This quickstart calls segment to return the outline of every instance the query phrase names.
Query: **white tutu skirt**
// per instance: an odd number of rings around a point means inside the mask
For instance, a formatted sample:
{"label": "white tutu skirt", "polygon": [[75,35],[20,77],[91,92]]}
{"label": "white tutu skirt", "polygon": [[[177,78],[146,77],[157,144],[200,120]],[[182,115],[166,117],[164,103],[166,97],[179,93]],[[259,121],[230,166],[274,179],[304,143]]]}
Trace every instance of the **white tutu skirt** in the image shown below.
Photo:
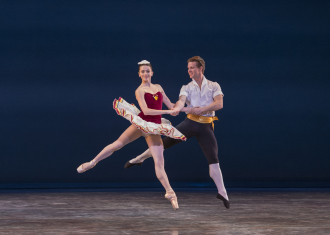
{"label": "white tutu skirt", "polygon": [[117,113],[119,115],[123,117],[129,121],[136,127],[145,133],[150,134],[162,135],[167,136],[171,138],[178,139],[185,141],[186,141],[186,137],[179,131],[174,127],[171,125],[170,121],[164,118],[161,118],[161,124],[157,124],[152,122],[149,122],[144,120],[140,117],[137,115],[141,112],[140,111],[134,104],[130,104],[126,102],[121,96],[118,100],[116,98],[113,102],[113,107]]}

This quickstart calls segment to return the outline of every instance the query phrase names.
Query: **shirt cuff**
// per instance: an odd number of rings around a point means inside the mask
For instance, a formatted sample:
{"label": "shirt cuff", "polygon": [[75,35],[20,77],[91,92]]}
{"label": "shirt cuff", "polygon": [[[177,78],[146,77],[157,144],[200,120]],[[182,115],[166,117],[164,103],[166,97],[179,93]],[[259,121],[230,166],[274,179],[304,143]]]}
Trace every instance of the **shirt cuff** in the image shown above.
{"label": "shirt cuff", "polygon": [[224,95],[221,91],[217,91],[213,94],[213,98],[218,95],[220,95],[224,96]]}
{"label": "shirt cuff", "polygon": [[183,91],[181,91],[179,95],[179,97],[183,95],[187,97],[188,97],[188,96],[187,92]]}

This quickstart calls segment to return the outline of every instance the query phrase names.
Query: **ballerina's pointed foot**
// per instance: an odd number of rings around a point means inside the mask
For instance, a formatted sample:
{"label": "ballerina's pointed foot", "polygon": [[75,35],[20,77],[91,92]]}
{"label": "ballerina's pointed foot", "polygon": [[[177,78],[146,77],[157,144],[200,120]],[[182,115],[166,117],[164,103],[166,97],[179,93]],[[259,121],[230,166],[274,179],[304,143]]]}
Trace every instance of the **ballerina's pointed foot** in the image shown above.
{"label": "ballerina's pointed foot", "polygon": [[96,164],[96,163],[93,159],[92,161],[81,164],[77,169],[78,174],[79,173],[83,173],[87,171],[88,170],[92,169]]}
{"label": "ballerina's pointed foot", "polygon": [[174,191],[169,191],[171,192],[167,192],[165,195],[165,198],[170,201],[174,210],[180,209],[179,208],[178,203],[176,195]]}

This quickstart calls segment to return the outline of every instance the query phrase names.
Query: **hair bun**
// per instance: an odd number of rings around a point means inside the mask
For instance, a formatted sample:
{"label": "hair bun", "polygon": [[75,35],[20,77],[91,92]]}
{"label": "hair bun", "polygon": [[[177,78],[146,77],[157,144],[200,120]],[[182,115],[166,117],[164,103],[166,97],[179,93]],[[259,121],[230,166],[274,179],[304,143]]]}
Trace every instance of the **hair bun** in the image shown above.
{"label": "hair bun", "polygon": [[138,62],[138,65],[150,65],[150,62],[146,60],[141,60],[143,61]]}

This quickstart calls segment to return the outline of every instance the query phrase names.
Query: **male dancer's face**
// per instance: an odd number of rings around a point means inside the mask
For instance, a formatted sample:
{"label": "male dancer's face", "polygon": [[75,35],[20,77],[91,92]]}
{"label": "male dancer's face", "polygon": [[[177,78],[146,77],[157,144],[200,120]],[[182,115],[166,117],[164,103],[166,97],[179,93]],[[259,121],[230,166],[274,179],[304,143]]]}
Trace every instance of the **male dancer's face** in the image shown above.
{"label": "male dancer's face", "polygon": [[198,69],[197,62],[189,62],[187,68],[188,66],[188,73],[191,79],[197,79],[201,77],[202,75],[202,67],[199,67]]}

